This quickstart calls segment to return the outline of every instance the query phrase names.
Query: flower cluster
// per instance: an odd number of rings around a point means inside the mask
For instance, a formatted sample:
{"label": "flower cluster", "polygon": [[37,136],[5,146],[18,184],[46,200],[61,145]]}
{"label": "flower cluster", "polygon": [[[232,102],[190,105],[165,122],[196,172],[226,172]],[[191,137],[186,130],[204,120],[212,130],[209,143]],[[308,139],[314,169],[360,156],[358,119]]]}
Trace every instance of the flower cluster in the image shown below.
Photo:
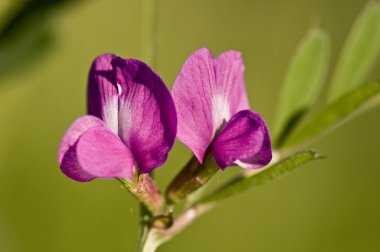
{"label": "flower cluster", "polygon": [[99,178],[116,178],[134,182],[140,175],[148,173],[164,164],[172,147],[176,137],[194,153],[196,162],[204,169],[208,169],[204,164],[209,160],[214,160],[220,169],[236,165],[246,169],[254,169],[262,167],[271,161],[271,143],[267,127],[259,114],[250,110],[244,82],[244,67],[240,52],[228,51],[213,59],[209,49],[203,48],[192,54],[186,61],[174,84],[172,92],[168,90],[161,78],[146,64],[134,59],[123,59],[111,54],[104,54],[94,60],[89,74],[88,89],[88,114],[77,119],[66,132],[59,148],[58,160],[63,173],[75,181],[84,182]]}

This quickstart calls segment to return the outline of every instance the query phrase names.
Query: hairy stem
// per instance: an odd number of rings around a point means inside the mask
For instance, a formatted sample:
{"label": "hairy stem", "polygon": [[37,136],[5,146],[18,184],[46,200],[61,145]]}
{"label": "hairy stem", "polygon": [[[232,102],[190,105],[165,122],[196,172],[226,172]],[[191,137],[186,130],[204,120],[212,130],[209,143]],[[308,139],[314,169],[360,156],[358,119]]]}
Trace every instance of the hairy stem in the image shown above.
{"label": "hairy stem", "polygon": [[128,179],[117,178],[125,189],[126,189],[144,205],[144,208],[142,212],[144,216],[148,213],[150,213],[155,216],[164,215],[165,213],[165,204],[164,199],[158,189],[156,185],[152,179],[149,174],[142,174],[137,177],[136,181],[132,181]]}
{"label": "hairy stem", "polygon": [[219,170],[218,166],[213,162],[213,158],[210,156],[207,157],[203,164],[200,163],[194,155],[190,160],[173,180],[168,187],[166,194],[167,198],[171,203],[175,204],[184,199],[188,196],[193,193],[200,188],[206,185],[213,177]]}

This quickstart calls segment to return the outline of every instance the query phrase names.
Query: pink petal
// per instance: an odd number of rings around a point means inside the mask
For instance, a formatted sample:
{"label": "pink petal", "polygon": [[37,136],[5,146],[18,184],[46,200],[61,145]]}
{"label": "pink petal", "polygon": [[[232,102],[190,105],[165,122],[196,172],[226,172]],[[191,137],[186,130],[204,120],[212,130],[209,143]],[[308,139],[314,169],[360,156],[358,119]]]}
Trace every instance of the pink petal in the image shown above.
{"label": "pink petal", "polygon": [[76,149],[78,161],[83,172],[91,175],[97,178],[126,178],[133,179],[133,170],[134,162],[132,154],[126,145],[116,135],[106,128],[96,127],[98,128],[92,128],[86,131],[79,139]]}
{"label": "pink petal", "polygon": [[188,58],[184,64],[174,84],[172,92],[174,102],[176,106],[178,119],[178,132],[177,136],[179,140],[189,147],[193,152],[199,161],[203,162],[205,152],[211,141],[214,133],[214,128],[212,116],[212,95],[214,91],[216,83],[212,56],[209,50],[205,48],[197,51]]}
{"label": "pink petal", "polygon": [[160,166],[166,161],[168,154],[174,143],[177,127],[177,117],[173,101],[170,93],[164,83],[157,74],[153,72],[151,68],[141,61],[130,59],[115,58],[112,62],[115,72],[117,84],[120,86],[119,107],[119,126],[119,135],[132,152],[138,167],[139,172],[144,173],[149,172],[155,168]]}
{"label": "pink petal", "polygon": [[270,139],[267,127],[258,113],[248,110],[244,110],[235,114],[220,132],[212,144],[212,152],[217,163],[220,168],[223,169],[229,166],[238,165],[243,168],[252,169],[259,168],[269,163],[272,156]]}
{"label": "pink petal", "polygon": [[69,149],[69,148],[73,146],[82,134],[87,130],[94,127],[103,127],[106,125],[99,118],[92,116],[86,115],[80,117],[74,121],[74,122],[69,128],[66,132],[61,141],[58,153],[58,160],[60,164],[65,154]]}
{"label": "pink petal", "polygon": [[113,130],[116,134],[118,131],[118,88],[116,83],[112,65],[111,66],[111,61],[117,56],[110,54],[103,54],[96,58],[93,63],[89,74],[88,89],[88,113],[97,117],[103,120],[109,128]]}
{"label": "pink petal", "polygon": [[228,51],[221,54],[214,60],[216,76],[216,80],[218,87],[219,92],[221,92],[224,98],[228,101],[230,108],[230,116],[224,119],[229,120],[231,116],[240,111],[243,110],[249,109],[249,105],[248,98],[246,92],[244,78],[244,71],[245,69],[242,58],[241,53],[236,51]]}
{"label": "pink petal", "polygon": [[205,152],[212,140],[215,134],[221,127],[224,123],[230,119],[232,115],[241,110],[249,107],[248,101],[244,85],[244,66],[239,52],[231,51],[223,53],[214,60],[208,48],[203,48],[192,54],[186,61],[173,86],[173,97],[178,113],[178,138],[193,151],[199,161],[203,162]]}
{"label": "pink petal", "polygon": [[76,154],[76,144],[78,140],[84,132],[91,128],[98,127],[104,127],[105,125],[99,118],[92,116],[85,115],[79,118],[71,125],[63,137],[59,148],[58,155],[58,161],[62,170],[66,175],[75,180],[80,181],[88,181],[93,179],[94,177],[87,173],[82,171],[77,161]]}

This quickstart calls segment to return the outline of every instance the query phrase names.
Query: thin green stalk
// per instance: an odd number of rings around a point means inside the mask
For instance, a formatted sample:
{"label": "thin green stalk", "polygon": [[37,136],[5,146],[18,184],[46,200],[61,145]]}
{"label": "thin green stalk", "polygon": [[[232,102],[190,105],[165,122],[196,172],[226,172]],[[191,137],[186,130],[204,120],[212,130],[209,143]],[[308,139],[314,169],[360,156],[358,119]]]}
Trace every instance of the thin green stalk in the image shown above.
{"label": "thin green stalk", "polygon": [[197,204],[185,210],[182,214],[177,217],[173,223],[173,225],[168,228],[164,229],[160,228],[151,228],[142,244],[143,245],[139,251],[144,252],[155,252],[157,248],[158,248],[163,244],[171,240],[180,233],[186,228],[190,225],[198,218],[213,208],[216,204]]}
{"label": "thin green stalk", "polygon": [[138,238],[136,250],[137,252],[141,252],[144,251],[144,248],[146,245],[147,240],[150,229],[149,221],[149,212],[146,207],[142,204],[140,204],[140,224]]}

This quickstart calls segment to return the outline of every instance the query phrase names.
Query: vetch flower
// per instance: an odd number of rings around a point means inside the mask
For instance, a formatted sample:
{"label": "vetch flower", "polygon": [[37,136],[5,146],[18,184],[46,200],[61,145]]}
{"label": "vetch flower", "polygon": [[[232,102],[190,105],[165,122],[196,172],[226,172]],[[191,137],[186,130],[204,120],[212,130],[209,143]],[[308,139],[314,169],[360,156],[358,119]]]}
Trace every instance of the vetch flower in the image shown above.
{"label": "vetch flower", "polygon": [[249,109],[249,105],[244,82],[244,67],[240,52],[230,51],[223,53],[216,58],[212,57],[209,49],[204,48],[195,52],[187,59],[174,84],[172,92],[173,99],[176,106],[178,119],[178,131],[177,136],[179,140],[189,147],[195,155],[173,181],[167,191],[168,198],[173,202],[177,202],[206,183],[220,169],[235,165],[248,169],[254,169],[262,167],[269,163],[272,157],[270,138],[267,127],[259,114]]}
{"label": "vetch flower", "polygon": [[240,52],[230,51],[223,53],[216,58],[212,57],[209,49],[203,48],[192,54],[186,61],[174,84],[172,93],[178,116],[178,138],[193,151],[199,162],[203,163],[208,153],[213,156],[218,166],[222,169],[233,165],[237,165],[247,169],[259,168],[269,163],[271,159],[271,144],[267,127],[259,114],[249,109],[249,104],[244,83],[244,67]]}
{"label": "vetch flower", "polygon": [[111,54],[104,54],[95,59],[90,70],[88,86],[88,114],[77,119],[68,130],[64,136],[59,148],[58,159],[61,169],[65,175],[79,182],[84,182],[99,178],[121,178],[133,180],[135,170],[139,174],[147,173],[160,166],[166,161],[169,152],[173,145],[176,135],[177,119],[174,104],[170,93],[161,79],[152,69],[143,62],[133,59],[123,59]]}

